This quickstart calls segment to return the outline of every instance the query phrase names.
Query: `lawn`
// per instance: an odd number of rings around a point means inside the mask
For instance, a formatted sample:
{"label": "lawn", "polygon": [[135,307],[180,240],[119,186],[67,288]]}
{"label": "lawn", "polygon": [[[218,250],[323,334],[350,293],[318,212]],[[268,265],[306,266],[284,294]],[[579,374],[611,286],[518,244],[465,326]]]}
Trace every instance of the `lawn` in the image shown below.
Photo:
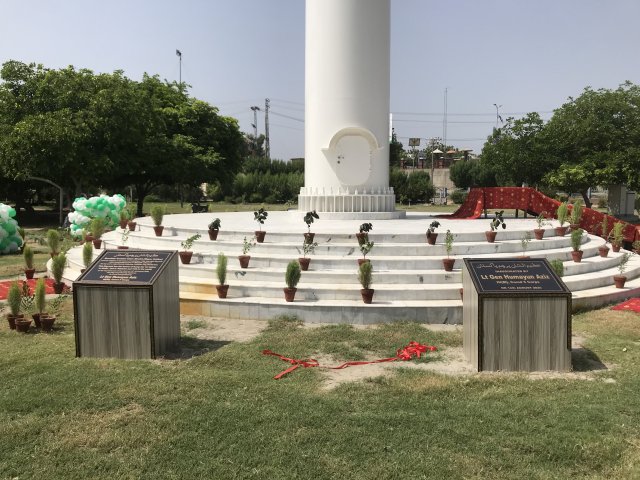
{"label": "lawn", "polygon": [[399,323],[361,330],[344,325],[308,329],[291,319],[276,319],[257,337],[245,343],[199,340],[191,336],[203,323],[184,320],[183,350],[201,353],[185,359],[148,361],[75,358],[70,302],[56,334],[19,334],[9,331],[4,318],[0,327],[0,370],[2,377],[0,396],[0,478],[30,479],[198,478],[225,479],[263,478],[276,479],[553,478],[640,479],[640,315],[599,310],[574,316],[574,334],[584,338],[586,350],[575,354],[578,371],[597,359],[612,369],[570,373],[553,378],[516,374],[472,374],[451,376],[403,367],[390,376],[373,378],[326,389],[324,373],[318,369],[300,369],[278,381],[271,379],[288,365],[259,353],[266,348],[296,358],[315,356],[335,361],[392,356],[396,348],[414,340],[441,348],[419,362],[443,362],[449,350],[460,348],[461,336],[458,332],[435,332],[413,323]]}

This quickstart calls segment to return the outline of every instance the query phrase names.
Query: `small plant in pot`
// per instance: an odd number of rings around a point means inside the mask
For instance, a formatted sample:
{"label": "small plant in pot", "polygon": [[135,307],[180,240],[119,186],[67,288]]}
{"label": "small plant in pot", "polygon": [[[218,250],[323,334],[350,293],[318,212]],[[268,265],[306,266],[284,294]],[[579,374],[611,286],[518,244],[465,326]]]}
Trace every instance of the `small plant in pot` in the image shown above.
{"label": "small plant in pot", "polygon": [[119,225],[122,230],[126,229],[129,221],[129,213],[127,209],[123,208],[119,213]]}
{"label": "small plant in pot", "polygon": [[299,263],[296,261],[292,261],[288,263],[285,273],[285,282],[287,287],[283,289],[286,302],[293,302],[294,300],[297,289],[297,285],[301,277],[301,269]]}
{"label": "small plant in pot", "polygon": [[368,234],[372,229],[372,223],[364,223],[359,226],[359,231],[356,235],[359,245],[361,245],[367,241],[368,241]]}
{"label": "small plant in pot", "polygon": [[639,240],[632,242],[632,247],[633,251],[637,254],[640,254],[640,240]]}
{"label": "small plant in pot", "polygon": [[7,314],[7,318],[9,325],[10,329],[15,330],[16,328],[16,320],[23,317],[23,314],[20,313],[21,299],[21,291],[17,281],[14,281],[10,286],[7,296],[7,303],[9,307],[9,313]]}
{"label": "small plant in pot", "polygon": [[563,277],[564,275],[564,265],[561,259],[554,259],[549,262],[551,267],[554,271],[559,277]]}
{"label": "small plant in pot", "polygon": [[150,211],[150,215],[154,224],[153,228],[156,236],[160,237],[163,233],[164,226],[162,224],[163,218],[165,214],[165,208],[160,205],[154,205]]}
{"label": "small plant in pot", "polygon": [[311,259],[307,255],[315,253],[315,249],[318,245],[318,242],[308,243],[306,237],[302,245],[302,253],[303,257],[298,258],[299,263],[302,271],[307,271],[309,267],[310,261]]}
{"label": "small plant in pot", "polygon": [[572,230],[580,228],[580,223],[582,219],[583,211],[583,205],[580,200],[576,200],[573,205],[571,211],[569,221],[570,219],[570,226]]}
{"label": "small plant in pot", "polygon": [[525,231],[527,232],[524,232],[520,240],[522,249],[522,254],[521,258],[529,258],[526,254],[528,247],[529,243],[532,239],[531,234],[529,231]]}
{"label": "small plant in pot", "polygon": [[134,205],[130,205],[126,208],[128,208],[128,220],[129,218],[127,225],[130,231],[135,231],[135,230],[137,226],[137,222],[135,220],[136,212],[136,208]]}
{"label": "small plant in pot", "polygon": [[48,308],[49,314],[41,316],[41,326],[43,331],[47,332],[51,332],[53,328],[53,325],[57,317],[61,315],[63,303],[67,296],[62,294],[58,294],[58,296],[51,300],[48,304]]}
{"label": "small plant in pot", "polygon": [[53,287],[56,294],[61,294],[65,286],[62,280],[67,261],[66,255],[64,253],[60,253],[51,260],[51,268],[52,274],[54,278],[54,283]]}
{"label": "small plant in pot", "polygon": [[229,286],[226,282],[227,272],[227,258],[225,254],[220,252],[217,257],[216,272],[219,283],[216,286],[216,290],[219,298],[223,299],[227,297]]}
{"label": "small plant in pot", "polygon": [[36,327],[40,329],[42,324],[41,319],[48,315],[45,311],[45,304],[46,286],[44,278],[39,278],[37,281],[35,286],[34,299],[36,311],[32,316]]}
{"label": "small plant in pot", "polygon": [[95,249],[100,249],[102,242],[101,238],[104,232],[106,227],[106,223],[105,218],[97,217],[92,219],[89,226],[93,239],[93,244]]}
{"label": "small plant in pot", "polygon": [[610,234],[610,240],[612,247],[612,252],[619,252],[624,240],[623,229],[624,231],[624,223],[620,222],[615,222]]}
{"label": "small plant in pot", "polygon": [[311,211],[308,211],[305,215],[303,219],[309,231],[304,234],[305,241],[310,244],[313,243],[314,238],[315,234],[310,231],[310,227],[314,220],[320,218],[316,211],[315,210]]}
{"label": "small plant in pot", "polygon": [[498,228],[501,227],[506,230],[506,224],[503,218],[504,211],[494,212],[494,218],[491,220],[490,225],[491,230],[485,232],[486,239],[490,243],[494,243],[497,233]]}
{"label": "small plant in pot", "polygon": [[440,222],[436,221],[433,221],[427,230],[426,235],[427,241],[429,245],[435,245],[437,238],[438,234],[434,231],[440,226]]}
{"label": "small plant in pot", "polygon": [[220,218],[215,218],[214,220],[209,223],[208,228],[209,239],[213,241],[217,240],[217,237],[221,226],[221,222]]}
{"label": "small plant in pot", "polygon": [[613,280],[614,278],[615,288],[624,288],[625,283],[627,278],[624,274],[628,262],[630,258],[630,253],[625,252],[620,256],[620,260],[617,267],[620,275],[614,275]]}
{"label": "small plant in pot", "polygon": [[128,249],[127,243],[129,239],[130,230],[129,230],[128,226],[124,229],[121,234],[121,244],[117,246],[117,249]]}
{"label": "small plant in pot", "polygon": [[23,249],[23,254],[25,265],[24,271],[26,279],[33,279],[35,273],[34,260],[34,254],[33,250],[29,245],[25,245]]}
{"label": "small plant in pot", "polygon": [[555,232],[556,236],[565,236],[567,229],[564,225],[568,219],[568,206],[566,202],[562,202],[558,207],[556,211],[556,216],[559,223],[559,227],[555,227]]}
{"label": "small plant in pot", "polygon": [[599,253],[600,257],[607,257],[610,249],[607,245],[608,223],[608,218],[606,214],[600,224],[601,236],[606,242],[598,248]]}
{"label": "small plant in pot", "polygon": [[582,243],[583,231],[580,227],[576,229],[571,231],[571,245],[573,250],[571,253],[573,261],[577,263],[581,262],[582,257],[584,252],[580,249]]}
{"label": "small plant in pot", "polygon": [[544,235],[545,231],[543,227],[548,224],[544,212],[541,212],[536,219],[537,227],[537,228],[533,230],[534,234],[536,240],[543,240]]}
{"label": "small plant in pot", "polygon": [[94,252],[93,248],[93,244],[90,242],[86,242],[83,246],[82,251],[82,255],[84,268],[82,270],[83,273],[86,270],[93,260],[93,254]]}
{"label": "small plant in pot", "polygon": [[194,242],[201,238],[201,234],[194,234],[181,242],[181,248],[183,248],[183,251],[179,252],[180,259],[183,264],[189,264],[191,261],[193,253],[190,249],[193,247]]}
{"label": "small plant in pot", "polygon": [[371,304],[374,293],[374,289],[370,289],[372,282],[372,266],[370,262],[364,262],[359,267],[358,274],[358,278],[361,284],[362,288],[360,291],[364,304]]}
{"label": "small plant in pot", "polygon": [[55,229],[51,229],[47,231],[46,243],[48,247],[51,258],[54,258],[59,252],[60,247],[61,239],[60,233]]}
{"label": "small plant in pot", "polygon": [[255,237],[250,240],[245,236],[243,240],[242,255],[238,257],[240,265],[242,269],[248,268],[249,263],[251,256],[247,254],[255,244]]}
{"label": "small plant in pot", "polygon": [[20,304],[19,311],[22,313],[15,319],[16,331],[23,333],[28,333],[32,322],[32,319],[28,317],[34,312],[34,296],[30,291],[27,281],[22,281],[22,289],[20,299]]}
{"label": "small plant in pot", "polygon": [[258,211],[254,211],[254,219],[259,225],[259,230],[254,232],[256,241],[258,243],[263,243],[267,231],[262,231],[261,228],[268,216],[268,212],[264,208],[260,208]]}
{"label": "small plant in pot", "polygon": [[368,261],[370,260],[366,259],[366,255],[371,251],[375,244],[375,242],[372,242],[367,239],[364,243],[360,245],[360,250],[363,255],[363,259],[358,259],[358,265],[360,265],[363,263],[370,262]]}
{"label": "small plant in pot", "polygon": [[455,263],[455,259],[449,257],[452,252],[454,240],[454,236],[449,229],[445,234],[445,249],[447,254],[447,258],[442,259],[444,270],[448,272],[451,272]]}

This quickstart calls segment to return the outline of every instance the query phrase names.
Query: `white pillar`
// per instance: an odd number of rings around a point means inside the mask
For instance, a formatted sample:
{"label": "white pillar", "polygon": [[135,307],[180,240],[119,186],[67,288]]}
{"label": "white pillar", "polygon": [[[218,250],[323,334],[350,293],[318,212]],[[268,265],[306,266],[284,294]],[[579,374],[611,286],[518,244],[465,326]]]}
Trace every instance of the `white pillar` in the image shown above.
{"label": "white pillar", "polygon": [[[373,192],[377,189],[385,189],[389,184],[389,100],[390,78],[390,0],[306,0],[305,143],[305,187],[340,191],[344,190]],[[352,205],[363,205],[364,198]],[[396,202],[390,200],[393,209]],[[300,194],[311,191],[307,188]]]}

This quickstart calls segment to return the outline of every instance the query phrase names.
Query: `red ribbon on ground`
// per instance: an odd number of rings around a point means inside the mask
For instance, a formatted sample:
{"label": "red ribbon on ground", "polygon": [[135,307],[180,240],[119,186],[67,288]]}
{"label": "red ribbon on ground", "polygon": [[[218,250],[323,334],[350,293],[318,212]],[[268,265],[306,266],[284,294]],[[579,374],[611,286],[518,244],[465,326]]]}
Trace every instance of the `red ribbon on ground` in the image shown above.
{"label": "red ribbon on ground", "polygon": [[300,367],[307,368],[311,368],[315,367],[331,369],[341,369],[353,366],[399,361],[407,361],[413,358],[419,358],[428,351],[431,352],[438,350],[435,346],[424,345],[412,340],[408,345],[397,350],[396,356],[387,358],[370,361],[354,361],[346,362],[338,366],[331,367],[325,366],[321,366],[317,360],[313,359],[294,359],[283,356],[268,349],[262,351],[263,355],[275,356],[286,362],[290,363],[291,366],[274,377],[277,380]]}

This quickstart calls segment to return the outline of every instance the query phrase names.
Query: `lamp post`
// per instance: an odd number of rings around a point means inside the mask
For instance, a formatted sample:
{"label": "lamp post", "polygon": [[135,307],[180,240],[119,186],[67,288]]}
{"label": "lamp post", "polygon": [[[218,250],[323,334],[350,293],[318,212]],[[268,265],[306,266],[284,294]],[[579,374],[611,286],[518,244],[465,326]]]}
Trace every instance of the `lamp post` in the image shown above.
{"label": "lamp post", "polygon": [[182,82],[181,79],[181,72],[182,58],[182,54],[180,50],[176,49],[176,54],[179,58],[179,82],[180,86]]}

